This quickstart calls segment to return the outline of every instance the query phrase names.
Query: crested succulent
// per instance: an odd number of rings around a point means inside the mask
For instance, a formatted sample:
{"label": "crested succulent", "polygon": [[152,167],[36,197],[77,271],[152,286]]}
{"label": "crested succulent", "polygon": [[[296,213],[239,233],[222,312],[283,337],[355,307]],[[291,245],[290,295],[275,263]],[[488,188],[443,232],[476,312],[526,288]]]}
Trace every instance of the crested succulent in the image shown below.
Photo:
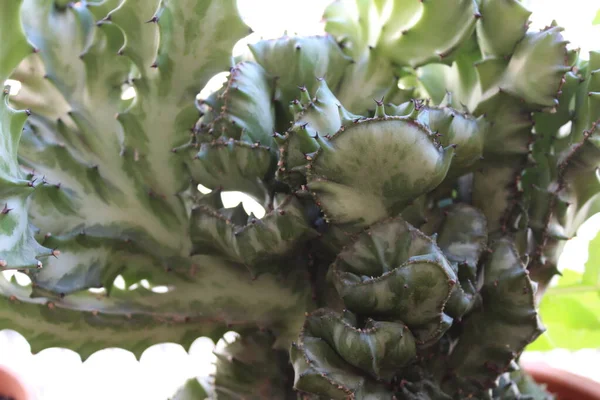
{"label": "crested succulent", "polygon": [[[5,87],[0,116],[0,268],[25,272],[32,282],[25,287],[0,275],[0,329],[11,328],[25,335],[34,351],[56,346],[74,349],[84,358],[104,347],[122,347],[139,356],[152,343],[175,342],[187,346],[200,335],[216,339],[231,329],[242,335],[217,354],[216,374],[207,394],[192,381],[176,398],[255,399],[523,399],[548,397],[518,369],[519,355],[544,329],[536,307],[556,269],[564,243],[588,217],[600,210],[600,52],[583,57],[568,48],[556,23],[536,32],[528,29],[529,12],[518,0],[337,0],[324,12],[326,35],[261,40],[240,56],[232,57],[232,47],[249,32],[232,0],[0,0],[0,80],[17,79],[23,87],[14,95]],[[220,197],[226,191],[244,192],[264,207],[267,213],[260,219],[240,206],[226,209]],[[213,75],[229,70],[225,85],[205,99],[197,96]],[[142,280],[168,289],[160,293],[135,284]],[[136,92],[132,100],[121,97],[126,87]],[[125,280],[126,290],[113,285],[118,275]],[[213,190],[202,195],[198,184]]]}

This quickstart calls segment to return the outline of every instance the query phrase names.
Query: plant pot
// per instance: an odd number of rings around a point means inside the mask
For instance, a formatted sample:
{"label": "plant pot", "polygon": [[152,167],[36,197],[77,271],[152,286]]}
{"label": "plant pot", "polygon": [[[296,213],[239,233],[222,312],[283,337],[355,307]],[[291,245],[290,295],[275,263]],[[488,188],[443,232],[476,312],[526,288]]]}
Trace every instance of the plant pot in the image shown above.
{"label": "plant pot", "polygon": [[4,395],[5,397],[14,398],[14,400],[31,400],[32,398],[29,393],[24,383],[18,377],[15,373],[8,368],[4,366],[0,365],[0,395]]}
{"label": "plant pot", "polygon": [[584,377],[559,369],[552,367],[547,364],[539,362],[522,363],[523,368],[539,383],[546,385],[548,391],[556,396],[558,400],[600,400],[600,383]]}

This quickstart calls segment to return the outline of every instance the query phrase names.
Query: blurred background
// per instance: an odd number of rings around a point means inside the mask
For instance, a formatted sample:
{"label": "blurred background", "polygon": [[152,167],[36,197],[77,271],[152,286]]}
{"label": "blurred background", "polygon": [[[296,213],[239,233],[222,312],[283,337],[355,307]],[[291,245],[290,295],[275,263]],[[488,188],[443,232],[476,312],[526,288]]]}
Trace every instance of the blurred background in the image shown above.
{"label": "blurred background", "polygon": [[[153,346],[146,350],[139,361],[130,352],[120,349],[107,349],[97,352],[84,362],[75,352],[63,349],[47,349],[32,356],[28,342],[19,333],[3,329],[0,333],[0,363],[16,371],[31,387],[39,400],[103,399],[124,400],[128,399],[164,400],[169,398],[184,381],[191,377],[207,380],[212,371],[213,349],[234,338],[236,333],[230,332],[216,344],[206,338],[198,338],[187,353],[181,345],[167,343]],[[597,280],[591,285],[579,285],[586,265],[593,270],[600,270],[600,213],[581,227],[577,236],[569,241],[559,265],[564,277],[555,280],[541,307],[542,318],[549,332],[529,347],[523,358],[529,360],[540,360],[560,368],[600,381],[600,287]],[[244,20],[255,32],[249,37],[239,42],[233,53],[239,53],[248,44],[263,38],[275,38],[284,34],[317,34],[323,32],[322,13],[329,0],[238,0],[239,9]],[[553,19],[565,29],[564,36],[585,55],[594,48],[600,50],[600,0],[522,0],[532,11],[532,29],[539,29],[551,23]],[[265,212],[257,203],[236,192],[222,193],[225,207],[232,207],[242,201],[246,209],[260,218]],[[204,97],[212,90],[218,89],[228,74],[220,74],[212,80],[200,97]],[[27,277],[17,276],[21,284],[27,284]]]}

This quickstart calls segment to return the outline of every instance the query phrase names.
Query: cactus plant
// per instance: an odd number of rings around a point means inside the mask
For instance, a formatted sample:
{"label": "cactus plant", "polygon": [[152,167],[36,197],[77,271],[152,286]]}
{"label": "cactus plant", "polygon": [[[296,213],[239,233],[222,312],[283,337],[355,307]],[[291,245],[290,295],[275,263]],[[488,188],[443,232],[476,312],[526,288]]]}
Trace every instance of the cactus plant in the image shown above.
{"label": "cactus plant", "polygon": [[[213,399],[295,399],[511,399],[546,398],[518,369],[518,356],[544,329],[536,307],[553,275],[564,243],[587,218],[600,210],[600,53],[591,52],[588,59],[569,49],[556,23],[540,31],[528,30],[529,11],[517,0],[337,0],[324,12],[326,35],[262,40],[234,58],[231,48],[249,32],[232,0],[0,0],[0,79],[20,80],[22,88],[15,96],[5,87],[0,117],[0,267],[25,272],[32,282],[25,287],[0,275],[0,328],[16,329],[26,337],[34,351],[56,346],[74,349],[84,358],[101,348],[120,347],[139,355],[152,343],[175,342],[187,346],[200,335],[216,340],[230,329],[242,335],[217,354],[216,373],[208,394]],[[242,206],[225,208],[220,196],[226,191],[242,191],[266,208],[265,217],[249,216]],[[229,70],[227,83],[205,99],[196,97],[213,75]],[[203,397],[206,393],[192,381],[177,398]],[[152,285],[168,287],[165,294],[133,285],[145,279]],[[133,99],[122,99],[123,89],[136,90]],[[124,278],[126,290],[113,285],[117,276]],[[202,195],[198,184],[213,190]]]}

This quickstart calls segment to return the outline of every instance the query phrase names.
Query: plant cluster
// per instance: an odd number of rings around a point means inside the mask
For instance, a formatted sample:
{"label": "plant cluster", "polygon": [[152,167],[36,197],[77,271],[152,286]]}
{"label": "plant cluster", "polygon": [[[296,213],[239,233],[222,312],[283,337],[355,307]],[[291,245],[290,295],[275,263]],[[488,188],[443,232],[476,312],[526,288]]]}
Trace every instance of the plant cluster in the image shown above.
{"label": "plant cluster", "polygon": [[[173,342],[188,346],[200,335],[216,339],[234,329],[241,336],[217,354],[216,373],[209,395],[216,399],[524,399],[548,397],[517,366],[520,353],[544,331],[536,306],[554,274],[564,243],[588,217],[600,210],[600,52],[583,57],[567,46],[556,23],[536,32],[528,29],[529,12],[518,0],[347,0],[334,2],[325,10],[326,35],[262,40],[234,58],[231,48],[249,32],[232,0],[0,0],[0,80],[17,79],[23,87],[15,96],[6,88],[0,110],[0,267],[25,272],[32,281],[27,287],[0,277],[0,328],[16,329],[26,337],[34,351],[56,346],[74,349],[84,358],[104,347],[122,347],[139,356],[152,343]],[[266,208],[264,218],[247,214],[242,205],[225,209],[220,194],[229,191],[244,192]],[[196,97],[213,75],[230,70],[224,86],[204,100]],[[164,294],[136,284],[142,280],[168,289]],[[135,88],[135,98],[121,98],[126,88]],[[116,276],[124,278],[126,290],[114,286]],[[202,387],[190,384],[197,397],[205,396]],[[213,190],[205,195],[197,190],[198,184]]]}

